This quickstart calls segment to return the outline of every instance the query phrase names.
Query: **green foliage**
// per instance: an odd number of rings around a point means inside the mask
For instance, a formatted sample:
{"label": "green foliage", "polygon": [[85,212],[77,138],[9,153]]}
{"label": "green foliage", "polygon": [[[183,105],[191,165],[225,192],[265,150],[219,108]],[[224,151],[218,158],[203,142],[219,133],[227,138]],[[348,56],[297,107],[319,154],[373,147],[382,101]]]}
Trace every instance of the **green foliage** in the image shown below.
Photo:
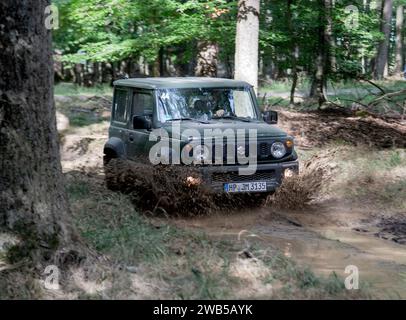
{"label": "green foliage", "polygon": [[99,62],[113,62],[142,56],[148,61],[155,61],[158,57],[160,47],[181,46],[188,47],[190,43],[194,43],[200,40],[210,40],[220,42],[224,48],[232,46],[234,39],[233,35],[235,27],[234,15],[236,14],[236,2],[223,0],[209,1],[151,0],[147,1],[112,0],[78,0],[62,1],[53,1],[60,7],[61,21],[61,27],[55,34],[55,47],[64,53],[63,62],[78,63],[84,60]]}
{"label": "green foliage", "polygon": [[[292,23],[291,28],[287,20],[289,12],[288,1],[284,0],[264,0],[261,7],[260,30],[260,45],[264,60],[271,59],[278,69],[286,70],[292,67],[292,55],[295,45],[299,53],[297,64],[300,70],[313,70],[318,39],[319,15],[324,14],[317,1],[293,0],[290,7]],[[363,6],[363,1],[336,1],[333,10],[329,14],[332,18],[332,38],[336,40],[334,48],[328,48],[330,55],[335,57],[337,61],[336,72],[330,72],[330,78],[334,80],[358,77],[362,71],[361,58],[370,59],[376,54],[376,46],[382,36],[379,30],[379,12]],[[358,19],[352,19],[347,9],[350,5],[358,7]]]}
{"label": "green foliage", "polygon": [[[192,63],[197,55],[197,45],[199,41],[209,41],[218,43],[220,59],[225,64],[228,71],[232,73],[238,7],[237,0],[99,0],[53,0],[60,10],[60,29],[54,32],[54,47],[62,52],[62,60],[65,64],[71,65],[85,61],[111,63],[142,58],[156,69],[166,63],[163,58],[169,57],[173,65],[184,65]],[[295,67],[300,75],[312,76],[316,68],[318,49],[323,44],[330,61],[325,69],[326,77],[332,81],[337,81],[371,76],[373,69],[373,59],[376,55],[379,41],[382,40],[380,10],[361,0],[351,0],[335,1],[331,10],[327,10],[323,1],[295,0],[261,0],[259,40],[259,54],[261,58],[264,73],[275,78],[292,78],[292,71]],[[320,45],[320,30],[328,27],[328,18],[331,18],[331,41]],[[391,37],[391,58],[393,61],[393,50],[395,38]],[[405,3],[405,0],[396,0],[394,6]]]}

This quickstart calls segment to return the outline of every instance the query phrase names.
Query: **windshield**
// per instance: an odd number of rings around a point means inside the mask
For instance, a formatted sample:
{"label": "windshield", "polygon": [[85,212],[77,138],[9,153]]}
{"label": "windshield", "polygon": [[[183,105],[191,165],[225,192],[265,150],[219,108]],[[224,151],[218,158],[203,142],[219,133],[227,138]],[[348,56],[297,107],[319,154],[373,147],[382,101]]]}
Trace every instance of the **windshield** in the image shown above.
{"label": "windshield", "polygon": [[257,119],[257,114],[251,96],[250,90],[243,88],[211,89],[200,89],[194,88],[192,89],[164,89],[158,90],[158,113],[159,121],[163,123],[168,121],[185,119],[203,121],[225,118],[232,118],[246,120]]}

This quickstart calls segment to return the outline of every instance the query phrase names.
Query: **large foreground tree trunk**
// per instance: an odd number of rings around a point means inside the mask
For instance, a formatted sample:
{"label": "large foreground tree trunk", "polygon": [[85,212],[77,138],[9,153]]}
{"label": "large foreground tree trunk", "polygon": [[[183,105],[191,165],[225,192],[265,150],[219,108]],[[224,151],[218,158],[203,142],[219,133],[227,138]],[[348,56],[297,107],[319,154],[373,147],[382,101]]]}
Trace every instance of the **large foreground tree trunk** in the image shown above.
{"label": "large foreground tree trunk", "polygon": [[65,192],[60,161],[53,96],[53,77],[51,47],[51,31],[45,28],[45,7],[50,4],[48,0],[27,0],[23,1],[4,0],[0,1],[0,47],[0,195],[0,229],[17,234],[21,240],[20,250],[14,250],[16,260],[25,257],[30,258],[38,262],[62,257],[58,253],[69,253],[77,239],[71,225],[69,208]]}
{"label": "large foreground tree trunk", "polygon": [[260,0],[239,0],[238,3],[237,29],[236,36],[235,69],[235,79],[247,81],[249,83],[254,86],[255,90],[257,90],[258,84],[258,48],[259,26],[259,20]]}
{"label": "large foreground tree trunk", "polygon": [[384,37],[384,39],[379,43],[374,74],[375,79],[381,80],[383,77],[387,75],[388,65],[389,48],[390,40],[391,24],[393,0],[383,0],[381,19],[382,19],[381,24],[381,31]]}
{"label": "large foreground tree trunk", "polygon": [[405,6],[403,5],[398,5],[396,15],[396,39],[395,44],[396,42],[395,57],[395,75],[399,75],[404,71],[403,67],[404,59],[404,51],[403,53],[404,47],[403,29],[404,23],[404,10]]}

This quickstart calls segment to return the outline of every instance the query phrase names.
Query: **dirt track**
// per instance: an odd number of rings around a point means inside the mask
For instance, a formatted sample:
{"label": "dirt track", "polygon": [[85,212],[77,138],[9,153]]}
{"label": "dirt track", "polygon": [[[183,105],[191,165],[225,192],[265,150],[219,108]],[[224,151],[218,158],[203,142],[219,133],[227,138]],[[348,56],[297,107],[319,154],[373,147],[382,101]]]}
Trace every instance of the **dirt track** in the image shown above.
{"label": "dirt track", "polygon": [[394,121],[388,122],[378,118],[370,117],[352,117],[319,113],[314,112],[310,113],[301,113],[295,112],[283,111],[279,113],[280,121],[279,126],[290,134],[294,136],[297,144],[303,147],[310,147],[322,146],[331,141],[345,141],[354,145],[366,145],[384,148],[389,148],[393,147],[406,148],[406,121]]}
{"label": "dirt track", "polygon": [[[344,205],[338,202],[325,201],[318,205],[294,212],[266,208],[247,210],[243,212],[218,213],[209,217],[172,219],[168,222],[183,228],[201,229],[214,237],[224,237],[238,241],[245,241],[248,247],[254,241],[259,241],[267,246],[276,247],[300,264],[310,266],[316,273],[326,275],[333,271],[344,278],[344,268],[349,265],[356,265],[359,269],[361,283],[370,283],[374,288],[371,293],[378,298],[406,298],[406,246],[391,240],[385,232],[385,226],[379,226],[381,213],[376,209],[366,208],[363,203]],[[80,128],[64,128],[62,143],[62,162],[65,171],[78,170],[101,174],[102,154],[103,144],[107,137],[108,122],[103,122]],[[292,131],[297,126],[304,133],[296,135],[303,138],[302,145],[310,148],[315,146],[308,142],[320,141],[311,135],[317,133],[317,127],[313,131],[311,121],[304,121],[303,116],[297,119],[293,113],[288,117],[282,117],[282,125]],[[400,144],[404,143],[404,138],[400,135],[398,140]],[[320,129],[327,124],[320,124]],[[404,130],[403,126],[398,130]]]}

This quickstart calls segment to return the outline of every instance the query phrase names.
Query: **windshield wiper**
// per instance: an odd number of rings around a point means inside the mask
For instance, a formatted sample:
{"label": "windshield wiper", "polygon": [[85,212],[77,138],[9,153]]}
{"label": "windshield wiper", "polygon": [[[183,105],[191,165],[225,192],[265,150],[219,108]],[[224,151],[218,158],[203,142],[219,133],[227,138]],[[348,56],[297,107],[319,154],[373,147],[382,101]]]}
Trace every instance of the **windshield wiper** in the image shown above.
{"label": "windshield wiper", "polygon": [[166,120],[166,122],[177,121],[192,121],[195,119],[187,117],[183,117],[181,118],[174,118]]}
{"label": "windshield wiper", "polygon": [[193,121],[205,124],[207,124],[210,122],[205,121],[192,118],[188,117],[184,117],[180,118],[175,118],[166,120],[166,122],[181,121]]}
{"label": "windshield wiper", "polygon": [[213,117],[213,119],[226,119],[239,120],[245,122],[251,122],[251,119],[249,118],[241,117],[230,115],[223,115],[225,116],[217,117]]}

